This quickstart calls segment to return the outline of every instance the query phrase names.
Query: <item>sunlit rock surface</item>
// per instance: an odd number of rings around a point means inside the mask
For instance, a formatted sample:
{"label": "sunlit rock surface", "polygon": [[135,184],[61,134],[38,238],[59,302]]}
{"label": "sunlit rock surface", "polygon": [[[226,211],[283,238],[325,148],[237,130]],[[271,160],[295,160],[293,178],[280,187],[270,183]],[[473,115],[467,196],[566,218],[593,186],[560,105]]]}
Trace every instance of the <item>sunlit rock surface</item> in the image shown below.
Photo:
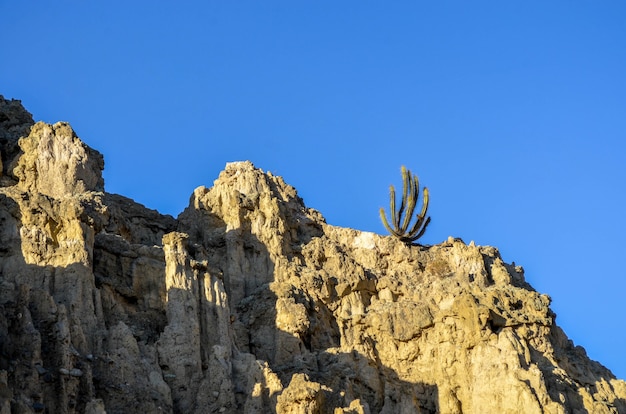
{"label": "sunlit rock surface", "polygon": [[102,156],[79,139],[68,124],[35,123],[18,101],[0,99],[0,328],[0,413],[102,413],[155,412],[197,413],[626,413],[626,384],[574,345],[555,324],[549,297],[533,290],[525,281],[522,268],[504,263],[495,248],[469,245],[452,238],[440,245],[408,247],[390,237],[327,225],[320,213],[305,206],[293,187],[247,162],[228,163],[212,187],[195,189],[188,208],[176,219],[104,191]]}

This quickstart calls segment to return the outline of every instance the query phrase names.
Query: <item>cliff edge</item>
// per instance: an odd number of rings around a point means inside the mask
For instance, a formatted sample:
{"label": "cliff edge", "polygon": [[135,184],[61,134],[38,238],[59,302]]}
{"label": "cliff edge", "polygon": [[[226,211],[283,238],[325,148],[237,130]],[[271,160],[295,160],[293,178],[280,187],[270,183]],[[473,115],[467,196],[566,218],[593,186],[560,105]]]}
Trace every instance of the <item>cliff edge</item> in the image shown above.
{"label": "cliff edge", "polygon": [[451,238],[440,245],[408,247],[395,238],[328,225],[320,213],[305,206],[293,187],[247,162],[228,163],[211,188],[196,188],[188,206],[176,219],[147,208],[127,198],[104,192],[103,156],[82,142],[67,123],[36,123],[20,103],[0,98],[0,413],[271,413],[626,413],[626,385],[570,341],[555,323],[549,298],[526,284],[522,268],[503,262],[496,248],[463,243]]}

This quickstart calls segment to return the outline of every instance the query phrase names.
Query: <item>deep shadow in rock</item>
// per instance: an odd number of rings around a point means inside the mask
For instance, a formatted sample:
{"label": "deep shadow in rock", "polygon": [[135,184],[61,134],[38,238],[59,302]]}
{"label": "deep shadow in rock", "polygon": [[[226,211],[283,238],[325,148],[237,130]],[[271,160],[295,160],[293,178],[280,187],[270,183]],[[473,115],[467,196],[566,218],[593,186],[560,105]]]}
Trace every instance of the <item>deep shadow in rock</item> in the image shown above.
{"label": "deep shadow in rock", "polygon": [[[11,197],[0,193],[0,314],[0,390],[0,407],[9,407],[14,412],[78,413],[106,406],[109,413],[135,411],[151,412],[160,406],[168,412],[168,396],[152,392],[149,387],[166,386],[162,379],[148,380],[150,368],[141,365],[141,360],[148,360],[155,354],[150,350],[159,332],[158,312],[142,312],[141,306],[154,305],[155,298],[138,296],[136,292],[147,286],[145,280],[136,287],[116,279],[111,272],[119,270],[116,266],[103,273],[100,262],[101,277],[110,277],[109,284],[96,281],[93,267],[82,261],[70,262],[63,266],[31,264],[36,260],[48,260],[60,246],[51,233],[31,223],[25,228],[22,208],[31,209],[32,195],[10,191]],[[62,222],[52,212],[46,211],[28,220]],[[102,294],[108,289],[115,293],[103,307]],[[161,268],[151,279],[164,279],[164,264],[161,256]],[[147,253],[144,269],[155,270],[151,256]],[[90,236],[86,234],[84,257],[90,257]],[[120,303],[128,303],[127,310],[116,311]],[[144,254],[150,246],[133,246]],[[120,301],[120,291],[129,295]],[[158,289],[152,289],[159,302]],[[97,246],[95,256],[102,258]],[[111,343],[118,343],[118,347],[112,350]],[[28,242],[22,239],[22,234],[28,235]],[[129,275],[119,271],[121,279]],[[22,197],[19,204],[12,197]],[[27,261],[24,251],[32,256]],[[131,351],[118,352],[125,347]],[[132,266],[137,269],[141,267],[136,263]]]}
{"label": "deep shadow in rock", "polygon": [[[325,391],[326,408],[332,410],[339,407],[347,408],[353,400],[359,400],[361,404],[367,406],[372,413],[439,413],[438,390],[436,384],[416,383],[401,380],[394,370],[381,364],[377,358],[370,358],[356,351],[346,352],[327,351],[318,353],[319,370],[309,375],[311,379],[327,387]],[[378,353],[374,345],[374,353]]]}
{"label": "deep shadow in rock", "polygon": [[94,237],[93,270],[96,286],[99,290],[104,311],[103,316],[107,329],[121,321],[129,326],[138,340],[148,343],[155,343],[166,325],[165,304],[166,295],[165,282],[165,261],[162,249],[138,244],[131,244],[124,238],[116,234],[101,232]]}
{"label": "deep shadow in rock", "polygon": [[[27,263],[22,253],[22,242],[19,231],[22,226],[20,207],[15,201],[4,194],[0,194],[0,328],[0,386],[3,390],[0,396],[0,407],[10,406],[11,412],[45,411],[50,412],[81,412],[95,396],[93,388],[91,363],[86,357],[86,351],[94,347],[98,339],[79,335],[82,328],[78,315],[72,313],[74,307],[79,307],[79,298],[73,296],[71,291],[62,292],[61,281],[70,282],[74,278],[77,291],[83,287],[81,280],[75,279],[88,272],[84,265],[77,263],[65,267],[39,266]],[[89,315],[81,315],[88,324]],[[54,285],[58,278],[59,286]]]}

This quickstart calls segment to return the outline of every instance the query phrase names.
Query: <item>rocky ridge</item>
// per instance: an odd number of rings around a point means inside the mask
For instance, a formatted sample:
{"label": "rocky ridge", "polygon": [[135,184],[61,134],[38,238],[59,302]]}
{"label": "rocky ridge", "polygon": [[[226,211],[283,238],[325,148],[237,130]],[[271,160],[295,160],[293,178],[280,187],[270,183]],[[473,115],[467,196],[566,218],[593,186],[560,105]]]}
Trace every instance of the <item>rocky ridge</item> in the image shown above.
{"label": "rocky ridge", "polygon": [[125,197],[104,192],[102,155],[82,142],[67,123],[36,123],[18,101],[0,98],[0,413],[124,413],[128,412],[227,413],[626,413],[626,384],[574,345],[555,323],[548,296],[536,292],[525,281],[522,267],[504,263],[495,247],[468,245],[454,238],[438,245],[409,247],[390,237],[328,225],[319,212],[306,207],[293,187],[247,162],[229,163],[211,188],[200,187],[193,192],[189,205],[176,219],[149,209]]}

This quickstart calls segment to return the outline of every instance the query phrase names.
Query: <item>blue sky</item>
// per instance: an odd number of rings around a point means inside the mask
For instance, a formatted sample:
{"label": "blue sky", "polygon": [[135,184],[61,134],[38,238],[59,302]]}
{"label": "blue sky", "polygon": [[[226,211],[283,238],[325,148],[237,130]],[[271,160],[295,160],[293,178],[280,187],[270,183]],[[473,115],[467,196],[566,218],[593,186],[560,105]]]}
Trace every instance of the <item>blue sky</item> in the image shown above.
{"label": "blue sky", "polygon": [[84,141],[104,154],[106,190],[128,196],[148,206],[176,216],[187,204],[191,192],[199,185],[211,186],[226,162],[249,159],[259,168],[281,175],[296,187],[308,206],[320,210],[330,224],[383,233],[377,210],[388,203],[388,184],[400,185],[400,165],[407,165],[430,190],[432,223],[421,242],[432,245],[452,236],[499,248],[505,261],[524,265],[527,280],[539,291],[551,295],[558,322],[574,342],[622,378],[626,378],[626,336],[624,243],[626,190],[626,3],[615,1],[492,1],[384,2],[362,1],[184,1],[177,3],[159,1],[105,2],[67,1],[0,1],[0,23],[3,30],[0,95],[21,100],[38,121],[69,121]]}

